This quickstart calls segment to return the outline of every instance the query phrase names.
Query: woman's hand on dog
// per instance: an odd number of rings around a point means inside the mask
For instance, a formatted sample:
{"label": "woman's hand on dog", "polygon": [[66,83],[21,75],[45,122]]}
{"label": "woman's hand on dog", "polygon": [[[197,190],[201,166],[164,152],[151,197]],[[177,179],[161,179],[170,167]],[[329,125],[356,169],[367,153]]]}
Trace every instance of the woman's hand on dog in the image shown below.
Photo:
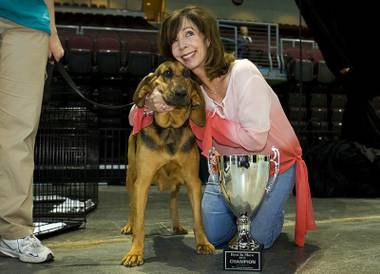
{"label": "woman's hand on dog", "polygon": [[175,108],[172,106],[167,105],[165,101],[163,99],[161,92],[159,91],[159,87],[156,87],[151,94],[146,96],[145,104],[145,108],[147,111],[162,112],[166,112],[171,111]]}
{"label": "woman's hand on dog", "polygon": [[[151,113],[155,111],[158,112],[166,112],[170,111],[174,109],[174,107],[167,105],[163,99],[158,87],[156,87],[151,94],[146,96],[145,101],[144,112],[147,113]],[[129,123],[132,127],[133,125],[133,114],[135,110],[136,106],[135,104],[131,109],[129,113]]]}

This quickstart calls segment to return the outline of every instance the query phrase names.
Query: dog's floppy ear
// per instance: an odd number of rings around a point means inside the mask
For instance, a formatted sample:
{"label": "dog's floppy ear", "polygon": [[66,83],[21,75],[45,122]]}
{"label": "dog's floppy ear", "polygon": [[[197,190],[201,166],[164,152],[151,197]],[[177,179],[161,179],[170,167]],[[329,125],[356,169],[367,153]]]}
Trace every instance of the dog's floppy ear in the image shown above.
{"label": "dog's floppy ear", "polygon": [[153,83],[157,76],[156,73],[149,73],[148,75],[143,78],[137,87],[133,97],[133,100],[136,105],[141,108],[145,105],[145,98],[148,94],[152,93],[154,88]]}
{"label": "dog's floppy ear", "polygon": [[191,108],[190,119],[197,125],[202,127],[205,125],[206,117],[205,106],[205,102],[199,86],[198,84],[192,81],[191,102]]}

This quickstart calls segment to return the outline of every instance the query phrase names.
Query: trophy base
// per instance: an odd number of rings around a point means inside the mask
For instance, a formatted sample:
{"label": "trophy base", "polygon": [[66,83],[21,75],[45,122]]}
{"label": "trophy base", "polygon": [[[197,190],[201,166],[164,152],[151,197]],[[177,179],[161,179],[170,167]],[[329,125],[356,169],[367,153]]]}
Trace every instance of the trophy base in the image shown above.
{"label": "trophy base", "polygon": [[247,251],[239,250],[224,250],[224,270],[228,270],[237,271],[237,270],[244,271],[262,271],[262,256],[261,251],[255,251],[245,250]]}

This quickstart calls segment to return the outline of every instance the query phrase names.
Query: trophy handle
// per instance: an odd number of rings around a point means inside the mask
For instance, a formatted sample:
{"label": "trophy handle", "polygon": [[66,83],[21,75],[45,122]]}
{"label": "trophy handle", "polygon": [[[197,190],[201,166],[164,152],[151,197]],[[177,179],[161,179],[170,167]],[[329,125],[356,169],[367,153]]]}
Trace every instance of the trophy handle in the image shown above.
{"label": "trophy handle", "polygon": [[268,183],[265,189],[267,194],[269,194],[272,189],[277,177],[278,173],[279,173],[280,161],[280,153],[278,149],[274,146],[272,146],[273,157],[271,157],[270,162],[272,162],[274,164],[274,168],[275,168],[273,177],[268,180]]}
{"label": "trophy handle", "polygon": [[208,171],[210,175],[211,175],[214,182],[215,182],[216,177],[215,179],[217,173],[218,173],[217,165],[215,157],[216,151],[215,147],[211,147],[209,151],[207,160],[208,166]]}

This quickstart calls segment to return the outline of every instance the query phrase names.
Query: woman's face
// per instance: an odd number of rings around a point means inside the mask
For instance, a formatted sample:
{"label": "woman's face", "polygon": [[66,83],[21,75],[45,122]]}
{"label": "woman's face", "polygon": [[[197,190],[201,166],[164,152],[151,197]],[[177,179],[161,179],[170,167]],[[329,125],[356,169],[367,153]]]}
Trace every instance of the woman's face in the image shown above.
{"label": "woman's face", "polygon": [[203,32],[202,34],[199,30],[191,20],[184,18],[178,31],[176,39],[173,43],[171,47],[172,53],[176,60],[177,60],[196,74],[198,70],[203,70],[206,58],[207,50],[209,43],[205,38]]}

